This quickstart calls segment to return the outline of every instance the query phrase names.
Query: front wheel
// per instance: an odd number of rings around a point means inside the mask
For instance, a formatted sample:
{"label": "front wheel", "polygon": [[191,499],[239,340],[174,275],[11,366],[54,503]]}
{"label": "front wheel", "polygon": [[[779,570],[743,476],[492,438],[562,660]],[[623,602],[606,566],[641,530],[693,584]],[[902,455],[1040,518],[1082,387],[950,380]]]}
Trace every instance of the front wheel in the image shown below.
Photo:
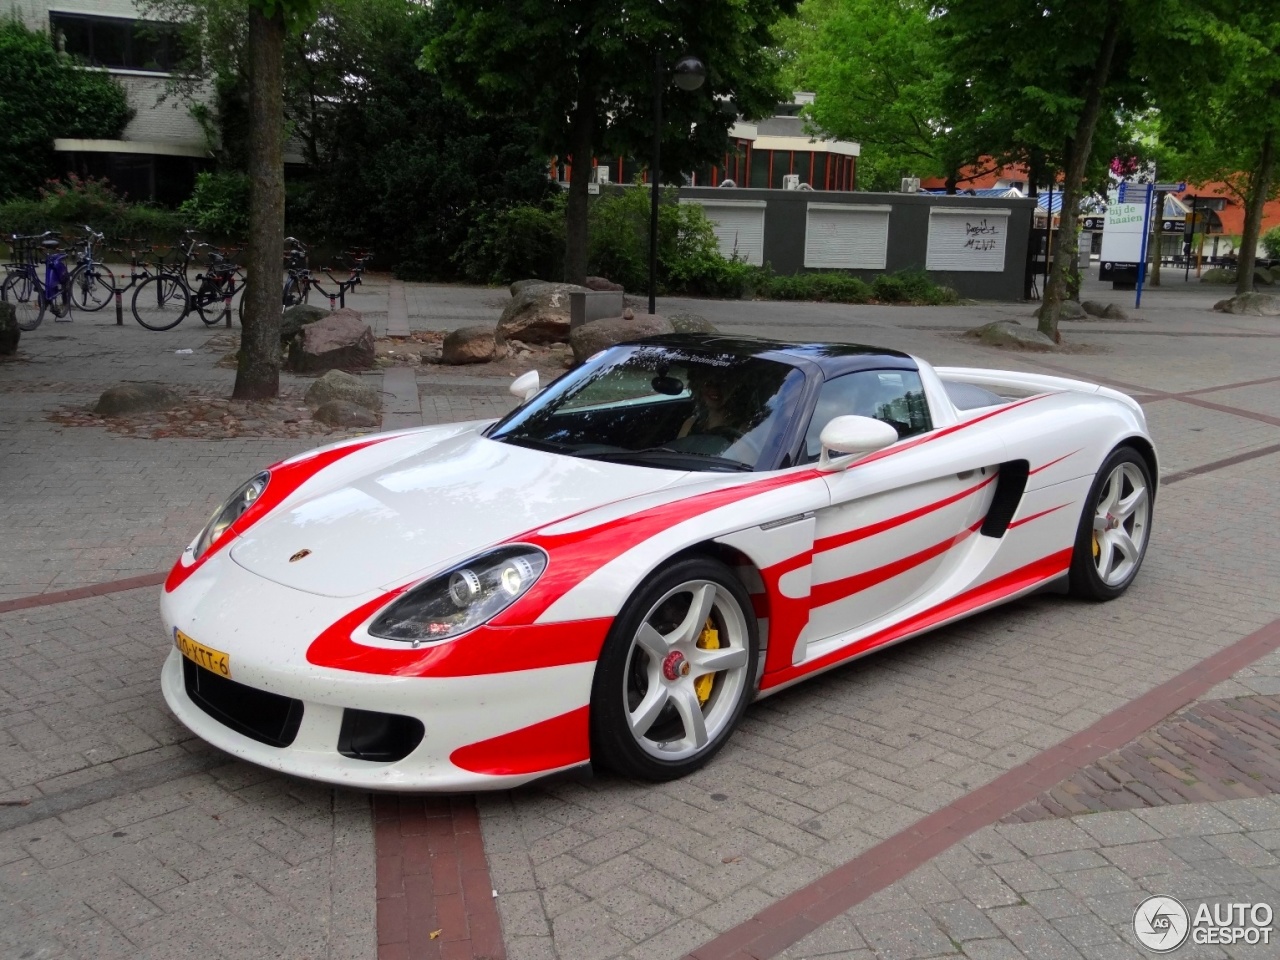
{"label": "front wheel", "polygon": [[69,278],[71,302],[76,308],[89,312],[98,311],[114,299],[115,287],[115,277],[106,267],[96,264],[82,264],[75,269]]}
{"label": "front wheel", "polygon": [[625,776],[654,781],[671,780],[688,774],[706,764],[730,737],[753,693],[758,652],[757,626],[747,592],[728,566],[707,557],[682,560],[654,576],[633,595],[610,629],[594,676],[590,713],[592,762]]}
{"label": "front wheel", "polygon": [[178,325],[191,309],[191,300],[188,287],[175,276],[166,273],[148,278],[138,285],[132,299],[132,312],[138,323],[148,329],[156,331],[165,331]]}
{"label": "front wheel", "polygon": [[1113,451],[1101,467],[1090,490],[1080,522],[1074,546],[1069,578],[1070,591],[1074,596],[1099,601],[1111,600],[1125,592],[1135,578],[1143,561],[1149,540],[1153,510],[1154,488],[1149,468],[1144,458],[1132,447],[1122,446]]}
{"label": "front wheel", "polygon": [[37,329],[43,318],[43,298],[34,293],[33,285],[27,277],[17,274],[9,277],[0,288],[0,301],[12,304],[15,311],[15,321],[19,330],[27,332]]}

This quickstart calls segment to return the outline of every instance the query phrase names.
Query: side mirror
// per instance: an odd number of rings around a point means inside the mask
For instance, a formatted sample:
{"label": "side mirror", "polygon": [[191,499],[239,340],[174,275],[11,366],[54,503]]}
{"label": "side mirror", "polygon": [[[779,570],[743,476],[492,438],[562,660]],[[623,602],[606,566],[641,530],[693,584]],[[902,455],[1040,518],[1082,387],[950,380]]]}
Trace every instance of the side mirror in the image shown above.
{"label": "side mirror", "polygon": [[897,430],[891,426],[875,419],[861,416],[847,415],[835,417],[827,423],[820,435],[822,453],[818,466],[818,470],[835,471],[850,465],[854,461],[832,462],[831,455],[865,455],[882,449],[896,442],[899,438]]}
{"label": "side mirror", "polygon": [[509,386],[509,392],[522,401],[526,402],[534,397],[540,391],[540,377],[536,369],[525,373],[515,379]]}

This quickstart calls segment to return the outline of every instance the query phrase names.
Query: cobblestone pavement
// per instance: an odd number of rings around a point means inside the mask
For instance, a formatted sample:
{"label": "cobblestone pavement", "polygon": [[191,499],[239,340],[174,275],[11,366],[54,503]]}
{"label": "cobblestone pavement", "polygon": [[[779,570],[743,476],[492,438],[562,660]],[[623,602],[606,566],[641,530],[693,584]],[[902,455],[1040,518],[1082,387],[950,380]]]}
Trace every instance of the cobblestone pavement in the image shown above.
{"label": "cobblestone pavement", "polygon": [[[675,959],[1108,714],[1161,682],[1280,617],[1276,550],[1277,377],[1280,337],[1273,321],[1207,313],[1219,291],[1168,289],[1146,294],[1140,322],[1063,325],[1078,353],[1003,354],[960,338],[959,331],[994,318],[1029,314],[1028,304],[929,308],[665,301],[664,308],[697,311],[731,332],[857,340],[915,351],[939,363],[998,366],[1103,379],[1143,396],[1170,483],[1160,493],[1152,548],[1139,581],[1121,601],[1096,607],[1049,596],[1026,599],[818,678],[753,706],[728,748],[702,773],[659,787],[581,774],[476,800],[508,957]],[[373,836],[367,798],[303,784],[235,763],[193,741],[166,712],[155,680],[168,643],[158,632],[154,588],[0,614],[0,802],[31,800],[27,806],[0,806],[0,957],[373,956]],[[228,390],[233,373],[212,367],[205,330],[184,326],[163,335],[93,317],[23,335],[23,361],[0,364],[0,601],[164,569],[223,495],[257,467],[300,449],[280,440],[139,440],[49,423],[45,414],[127,377]],[[1158,809],[990,826],[897,884],[790,948],[794,956],[912,957],[964,953],[970,956],[1131,956],[1132,893],[1159,886],[1141,857],[1101,867],[1035,859],[1088,850],[1108,863],[1112,847],[1153,843],[1214,883],[1193,896],[1261,897],[1278,821],[1269,798],[1167,808],[1222,816],[1190,835],[1223,855],[1213,858],[1160,827]],[[413,380],[422,422],[493,416],[510,407],[504,384],[423,366],[391,391],[398,416],[411,417]],[[494,320],[506,291],[403,284],[406,324],[415,331]],[[392,286],[374,276],[351,302],[386,333]],[[1254,664],[1212,699],[1274,696],[1273,674]],[[1138,823],[1162,838],[1094,837],[1086,823]],[[1036,846],[1069,826],[1094,842],[1058,852]],[[1011,880],[1024,861],[1055,885],[1019,891]],[[949,903],[976,925],[957,933],[934,916]],[[986,902],[988,872],[1018,896]]]}

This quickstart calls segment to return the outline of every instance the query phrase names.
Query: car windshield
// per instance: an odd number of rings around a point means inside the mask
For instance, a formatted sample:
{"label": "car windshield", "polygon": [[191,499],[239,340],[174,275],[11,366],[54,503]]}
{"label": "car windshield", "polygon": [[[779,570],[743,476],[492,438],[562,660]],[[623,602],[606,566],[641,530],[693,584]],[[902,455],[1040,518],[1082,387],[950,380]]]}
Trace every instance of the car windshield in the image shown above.
{"label": "car windshield", "polygon": [[786,363],[705,349],[689,349],[640,344],[609,349],[563,377],[489,430],[489,439],[575,456],[678,470],[741,471],[764,469],[778,460],[792,415],[803,391],[804,374]]}

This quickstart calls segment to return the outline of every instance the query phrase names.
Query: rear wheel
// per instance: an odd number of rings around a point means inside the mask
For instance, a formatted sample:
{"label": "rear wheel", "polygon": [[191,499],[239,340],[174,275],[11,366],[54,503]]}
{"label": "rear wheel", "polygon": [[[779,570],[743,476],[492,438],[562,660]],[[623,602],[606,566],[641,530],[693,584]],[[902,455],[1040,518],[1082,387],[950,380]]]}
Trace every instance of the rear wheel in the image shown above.
{"label": "rear wheel", "polygon": [[192,308],[189,290],[178,278],[164,273],[145,280],[136,287],[132,301],[132,308],[135,319],[145,328],[156,331],[168,330],[178,325]]}
{"label": "rear wheel", "polygon": [[9,277],[0,288],[0,300],[12,304],[15,310],[15,321],[20,331],[30,331],[38,327],[43,317],[43,306],[40,298],[34,291],[34,286],[26,276],[15,274]]}
{"label": "rear wheel", "polygon": [[679,778],[703,766],[724,745],[740,718],[754,690],[758,646],[757,627],[746,590],[726,565],[709,558],[691,558],[655,575],[634,594],[610,630],[595,673],[590,707],[592,761],[626,776],[655,781]]}
{"label": "rear wheel", "polygon": [[107,305],[114,297],[115,287],[115,277],[106,267],[96,264],[82,264],[75,269],[70,277],[71,301],[75,307],[88,312],[96,311]]}
{"label": "rear wheel", "polygon": [[1124,446],[1113,451],[1099,470],[1091,489],[1079,524],[1070,571],[1070,590],[1075,596],[1100,601],[1111,600],[1123,594],[1137,575],[1145,555],[1151,527],[1154,489],[1148,464],[1134,448]]}

